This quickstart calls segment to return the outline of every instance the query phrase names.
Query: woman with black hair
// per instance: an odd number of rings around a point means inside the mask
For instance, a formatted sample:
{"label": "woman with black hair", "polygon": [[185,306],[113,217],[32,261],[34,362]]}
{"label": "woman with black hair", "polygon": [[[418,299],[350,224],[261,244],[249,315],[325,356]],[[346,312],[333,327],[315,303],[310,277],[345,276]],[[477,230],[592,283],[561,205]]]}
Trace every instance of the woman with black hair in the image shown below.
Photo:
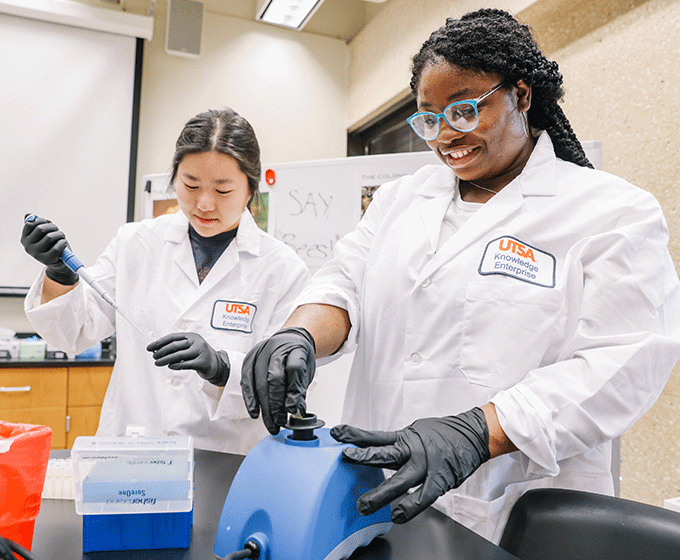
{"label": "woman with black hair", "polygon": [[529,488],[552,486],[612,494],[611,440],[629,429],[656,401],[680,355],[680,285],[667,248],[668,233],[662,211],[653,196],[619,178],[593,169],[558,103],[563,94],[559,67],[540,52],[528,28],[502,10],[485,9],[451,20],[431,35],[414,58],[411,86],[420,110],[407,121],[443,162],[379,187],[359,226],[338,243],[332,259],[314,276],[282,330],[257,345],[245,358],[242,380],[243,394],[252,417],[261,413],[270,432],[276,432],[288,413],[305,408],[305,391],[314,373],[315,359],[355,350],[341,425],[330,430],[337,440],[358,445],[344,451],[345,460],[398,470],[390,479],[358,499],[359,512],[370,513],[391,502],[394,522],[405,522],[431,504],[491,540],[497,540],[513,502]]}
{"label": "woman with black hair", "polygon": [[240,393],[240,364],[252,345],[274,332],[289,313],[294,300],[310,277],[306,265],[290,248],[258,228],[248,208],[258,192],[261,170],[259,143],[249,122],[230,108],[203,112],[188,120],[178,137],[169,180],[181,211],[123,225],[88,272],[148,335],[147,339],[117,315],[114,309],[59,260],[67,241],[64,233],[43,217],[27,222],[20,238],[27,252],[47,267],[31,288],[25,300],[26,315],[38,334],[62,351],[78,353],[116,332],[117,356],[101,411],[97,436],[124,436],[128,425],[143,426],[147,437],[190,435],[196,448],[244,454],[267,433],[249,418]]}

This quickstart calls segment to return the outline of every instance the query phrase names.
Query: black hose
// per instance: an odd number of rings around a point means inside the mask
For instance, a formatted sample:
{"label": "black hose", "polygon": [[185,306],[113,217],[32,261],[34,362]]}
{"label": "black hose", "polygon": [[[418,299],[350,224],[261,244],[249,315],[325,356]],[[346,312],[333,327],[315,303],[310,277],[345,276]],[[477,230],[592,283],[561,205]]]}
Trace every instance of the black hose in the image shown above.
{"label": "black hose", "polygon": [[20,545],[12,541],[8,541],[13,552],[18,554],[26,560],[38,560],[36,556],[30,551],[26,549]]}
{"label": "black hose", "polygon": [[37,557],[32,554],[31,552],[15,542],[9,539],[4,539],[0,536],[0,559],[5,560],[16,560],[16,559],[12,552],[16,553],[20,556],[27,560],[37,560]]}
{"label": "black hose", "polygon": [[223,557],[223,560],[239,560],[249,558],[255,559],[259,558],[260,552],[260,548],[256,541],[250,540],[245,544],[243,549],[229,554]]}
{"label": "black hose", "polygon": [[0,560],[15,560],[15,558],[7,541],[0,536]]}
{"label": "black hose", "polygon": [[237,551],[236,551],[227,555],[223,557],[223,560],[239,560],[252,557],[250,555],[250,551],[245,549]]}

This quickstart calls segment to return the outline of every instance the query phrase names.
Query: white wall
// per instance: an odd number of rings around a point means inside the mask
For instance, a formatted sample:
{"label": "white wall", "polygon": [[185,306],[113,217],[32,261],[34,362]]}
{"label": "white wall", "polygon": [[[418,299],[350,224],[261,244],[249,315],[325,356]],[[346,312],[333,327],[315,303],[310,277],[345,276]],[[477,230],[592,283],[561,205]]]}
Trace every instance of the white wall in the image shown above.
{"label": "white wall", "polygon": [[[145,44],[138,158],[138,194],[143,174],[168,171],[174,151],[174,143],[185,122],[197,113],[210,108],[231,107],[250,121],[256,131],[265,163],[340,157],[346,155],[346,129],[349,47],[342,41],[316,35],[305,34],[255,22],[209,13],[205,17],[201,57],[185,58],[164,53],[166,4],[158,4],[156,8],[154,39]],[[139,193],[136,217],[141,210]]]}

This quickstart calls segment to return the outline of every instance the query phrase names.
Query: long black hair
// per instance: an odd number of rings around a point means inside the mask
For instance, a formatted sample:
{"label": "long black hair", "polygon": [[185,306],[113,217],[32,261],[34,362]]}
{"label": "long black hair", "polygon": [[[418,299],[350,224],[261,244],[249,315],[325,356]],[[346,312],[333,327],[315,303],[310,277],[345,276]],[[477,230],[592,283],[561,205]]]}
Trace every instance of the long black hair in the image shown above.
{"label": "long black hair", "polygon": [[412,92],[416,94],[423,69],[429,64],[443,59],[463,68],[498,74],[502,77],[505,85],[516,85],[520,79],[532,88],[532,98],[528,116],[529,125],[547,131],[551,138],[558,157],[585,167],[593,167],[589,161],[567,118],[558,103],[564,95],[562,75],[556,62],[548,60],[542,53],[532,35],[530,27],[519,22],[508,12],[497,9],[482,9],[464,15],[458,21],[448,17],[445,25],[433,32],[412,60],[412,76],[410,84]]}
{"label": "long black hair", "polygon": [[172,164],[170,184],[174,184],[179,165],[186,154],[214,151],[233,157],[238,163],[241,170],[247,177],[251,199],[257,195],[261,174],[260,148],[254,130],[248,121],[230,108],[225,108],[220,110],[211,110],[198,114],[187,122],[176,142],[176,148]]}

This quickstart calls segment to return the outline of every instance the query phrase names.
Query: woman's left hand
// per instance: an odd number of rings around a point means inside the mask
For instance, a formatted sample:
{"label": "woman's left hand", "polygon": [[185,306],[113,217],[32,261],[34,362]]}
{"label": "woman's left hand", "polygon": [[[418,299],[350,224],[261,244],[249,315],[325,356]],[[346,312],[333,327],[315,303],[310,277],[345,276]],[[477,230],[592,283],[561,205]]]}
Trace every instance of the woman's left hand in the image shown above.
{"label": "woman's left hand", "polygon": [[[490,458],[488,428],[484,412],[478,407],[462,414],[440,418],[429,418],[417,420],[404,429],[394,432],[367,431],[345,425],[336,426],[331,429],[331,434],[337,441],[358,445],[343,450],[343,459],[354,463],[398,470],[394,475],[375,488],[362,495],[357,502],[357,510],[363,515],[369,515],[400,497],[402,498],[392,508],[392,522],[404,523],[423,511],[448,491],[459,486],[482,464]],[[421,485],[418,489],[409,494],[408,489]]]}
{"label": "woman's left hand", "polygon": [[226,351],[215,351],[200,334],[189,332],[180,332],[167,335],[153,342],[147,346],[147,350],[153,353],[155,365],[161,367],[166,365],[171,369],[176,370],[193,369],[204,379],[217,386],[222,387],[226,384],[230,373],[230,364]]}

